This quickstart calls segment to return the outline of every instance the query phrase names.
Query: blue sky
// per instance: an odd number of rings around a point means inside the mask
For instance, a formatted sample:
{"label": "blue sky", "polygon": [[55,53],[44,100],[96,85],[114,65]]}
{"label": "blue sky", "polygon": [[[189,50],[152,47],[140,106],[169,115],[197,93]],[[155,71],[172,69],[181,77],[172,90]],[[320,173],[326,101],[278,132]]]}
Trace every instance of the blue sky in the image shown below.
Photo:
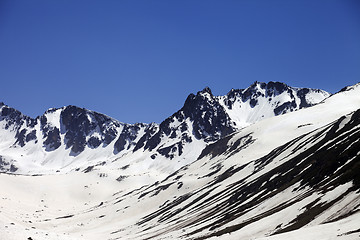
{"label": "blue sky", "polygon": [[263,0],[181,0],[97,0],[0,0],[0,73],[1,89],[0,100],[32,117],[40,115],[49,108],[75,105],[103,113],[123,122],[160,122],[181,108],[187,96],[209,86],[215,95],[224,95],[232,88],[245,88],[255,81],[282,81],[292,86],[320,88],[334,93],[347,85],[352,85],[360,81],[360,1],[356,0]]}

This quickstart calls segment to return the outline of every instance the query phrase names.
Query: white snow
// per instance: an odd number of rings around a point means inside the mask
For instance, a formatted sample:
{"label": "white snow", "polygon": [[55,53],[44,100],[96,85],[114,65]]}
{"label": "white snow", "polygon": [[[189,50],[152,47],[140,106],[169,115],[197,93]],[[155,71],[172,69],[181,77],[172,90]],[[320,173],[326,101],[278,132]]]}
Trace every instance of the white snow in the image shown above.
{"label": "white snow", "polygon": [[[107,146],[94,149],[86,148],[82,154],[69,158],[70,150],[63,146],[52,152],[43,151],[40,145],[30,141],[24,148],[6,148],[14,132],[0,130],[0,145],[1,155],[16,160],[22,169],[27,169],[26,174],[43,173],[43,176],[28,176],[0,174],[0,239],[26,239],[30,237],[35,240],[114,239],[143,239],[158,234],[154,239],[187,239],[184,234],[196,230],[221,218],[221,213],[215,213],[214,218],[203,222],[201,218],[222,199],[215,195],[240,180],[247,184],[288,159],[293,147],[278,156],[261,170],[254,174],[255,165],[254,161],[266,155],[274,149],[302,135],[320,128],[360,108],[360,84],[350,90],[336,94],[315,106],[272,118],[269,109],[261,108],[261,99],[252,113],[246,115],[246,121],[242,121],[238,114],[245,114],[248,109],[239,102],[234,103],[234,110],[228,112],[240,126],[245,126],[257,118],[257,122],[242,129],[231,137],[228,147],[244,136],[250,135],[254,141],[241,151],[231,155],[222,155],[212,158],[208,156],[197,160],[206,143],[200,139],[186,144],[183,154],[170,160],[158,154],[154,160],[151,156],[157,151],[140,151],[132,152],[131,148],[120,155],[113,155],[114,141]],[[343,194],[352,186],[350,182],[339,186],[324,194],[316,192],[311,193],[309,189],[296,190],[298,183],[267,199],[223,227],[239,224],[256,216],[261,216],[289,201],[294,203],[239,230],[213,239],[257,239],[261,240],[304,239],[334,239],[338,240],[357,239],[360,232],[351,232],[359,229],[360,214],[357,212],[345,218],[329,223],[325,223],[359,208],[360,194],[351,192],[329,210],[319,216],[301,229],[272,236],[276,227],[286,228],[300,214],[304,212],[307,205],[319,198],[319,203],[326,203]],[[192,193],[192,196],[170,209],[172,212],[183,208],[206,192],[208,184],[231,167],[248,165],[227,179],[217,184],[215,188],[197,203],[208,203],[208,206],[189,207],[163,222],[159,221],[161,216],[155,216],[141,226],[135,223],[186,193]],[[179,172],[183,186],[179,189],[175,179],[177,175],[162,182],[169,174],[185,165],[190,164]],[[57,112],[47,114],[50,123],[54,126],[62,127],[55,121]],[[175,143],[172,138],[162,137],[163,146],[169,146]],[[74,171],[78,167],[83,169],[92,164],[95,168],[87,173]],[[222,166],[221,170],[213,177],[203,177],[215,170],[214,166]],[[174,183],[153,196],[155,188]],[[286,97],[281,94],[273,98],[274,104]],[[210,231],[207,229],[194,235],[199,238]],[[181,123],[174,120],[171,126],[175,128]],[[192,133],[191,122],[187,119],[187,123]],[[249,202],[262,193],[248,198]],[[186,223],[196,222],[190,228]],[[151,186],[158,180],[158,185]],[[313,99],[318,100],[314,94]],[[117,181],[120,176],[124,178]]]}
{"label": "white snow", "polygon": [[[233,233],[224,235],[220,237],[208,238],[214,240],[218,239],[225,240],[236,240],[240,239],[259,240],[308,240],[312,239],[321,240],[352,240],[359,239],[359,226],[360,212],[342,220],[332,223],[322,224],[314,226],[301,228],[301,229],[266,237],[258,237],[249,235],[247,238],[241,238],[238,234],[238,232]],[[357,230],[357,232],[351,234],[351,232]]]}

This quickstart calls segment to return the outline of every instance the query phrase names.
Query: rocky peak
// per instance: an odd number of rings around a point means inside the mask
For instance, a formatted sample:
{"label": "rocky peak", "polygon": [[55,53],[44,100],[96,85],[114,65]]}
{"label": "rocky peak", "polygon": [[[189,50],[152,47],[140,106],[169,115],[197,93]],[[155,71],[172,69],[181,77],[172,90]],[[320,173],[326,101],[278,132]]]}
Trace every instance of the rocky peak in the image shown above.
{"label": "rocky peak", "polygon": [[213,96],[211,89],[209,87],[205,87],[203,90],[198,92],[197,95],[208,93],[209,94],[212,96]]}
{"label": "rocky peak", "polygon": [[231,122],[223,107],[212,94],[210,88],[205,88],[204,90],[197,93],[197,95],[190,94],[181,110],[180,111],[184,113],[185,118],[189,118],[193,123],[193,128],[195,137],[199,139],[203,139],[214,140],[218,138],[228,134],[234,130],[231,126],[230,122]]}
{"label": "rocky peak", "polygon": [[36,121],[36,120],[23,114],[19,111],[6,105],[2,102],[1,101],[0,108],[0,121],[4,121],[6,122],[5,126],[5,130],[11,128],[16,131],[17,130],[24,124],[28,127],[33,127]]}
{"label": "rocky peak", "polygon": [[265,118],[271,117],[311,106],[318,103],[330,95],[330,94],[322,90],[305,88],[294,88],[280,82],[273,82],[271,81],[267,83],[261,82],[255,82],[246,89],[232,89],[226,96],[220,97],[220,102],[225,108],[231,119],[234,120],[238,127],[243,127]]}
{"label": "rocky peak", "polygon": [[66,106],[61,112],[60,118],[63,128],[64,126],[65,137],[66,147],[71,149],[74,153],[78,153],[83,151],[86,145],[91,148],[96,148],[102,144],[106,146],[112,142],[116,137],[118,132],[117,130],[121,125],[119,122],[105,115],[74,106]]}
{"label": "rocky peak", "polygon": [[210,110],[210,108],[216,108],[217,103],[215,98],[212,93],[209,87],[205,87],[202,91],[198,91],[196,95],[192,94],[189,95],[186,100],[184,104],[184,105],[180,111],[184,112],[185,117],[190,117],[191,120],[193,120],[197,114],[195,112]]}
{"label": "rocky peak", "polygon": [[270,89],[275,90],[279,93],[281,93],[287,91],[289,88],[289,86],[284,83],[280,82],[273,82],[271,81],[266,84],[267,83],[260,83],[264,85],[263,89]]}
{"label": "rocky peak", "polygon": [[159,126],[146,128],[144,135],[140,139],[134,149],[136,151],[144,147],[145,150],[156,150],[157,153],[171,159],[175,156],[180,156],[183,152],[184,146],[196,140],[208,142],[214,141],[226,135],[231,133],[235,130],[231,125],[231,121],[226,113],[224,108],[220,105],[216,97],[214,97],[209,87],[207,87],[193,95],[193,93],[188,96],[182,108],[171,116],[163,121]]}
{"label": "rocky peak", "polygon": [[258,82],[256,81],[249,87],[247,89],[238,91],[239,92],[241,96],[243,101],[245,101],[250,98],[252,99],[260,97],[272,97],[280,94],[289,90],[290,88],[289,86],[283,83],[279,82],[273,82],[271,81],[267,83],[263,82]]}

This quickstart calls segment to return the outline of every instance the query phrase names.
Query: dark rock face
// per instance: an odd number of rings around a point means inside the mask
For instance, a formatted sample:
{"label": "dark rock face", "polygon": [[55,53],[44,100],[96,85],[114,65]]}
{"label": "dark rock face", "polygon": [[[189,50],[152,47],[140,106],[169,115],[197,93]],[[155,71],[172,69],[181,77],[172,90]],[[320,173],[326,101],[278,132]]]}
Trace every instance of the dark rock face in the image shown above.
{"label": "dark rock face", "polygon": [[61,145],[61,143],[60,132],[58,128],[54,127],[46,133],[46,138],[44,142],[44,146],[46,151],[52,151],[60,147]]}
{"label": "dark rock face", "polygon": [[231,120],[224,109],[211,93],[210,89],[206,88],[204,90],[199,92],[195,95],[191,94],[187,99],[183,107],[180,111],[182,111],[185,118],[189,118],[193,123],[193,130],[194,134],[197,139],[203,139],[207,141],[212,141],[218,139],[231,133],[235,130],[231,125]]}
{"label": "dark rock face", "polygon": [[69,106],[62,111],[61,116],[61,121],[64,127],[63,131],[65,132],[65,138],[66,148],[71,148],[72,152],[79,153],[83,151],[85,147],[86,143],[86,136],[90,131],[91,127],[91,123],[90,123],[85,109],[78,108],[74,106]]}
{"label": "dark rock face", "polygon": [[24,116],[18,111],[14,109],[7,106],[3,106],[1,109],[1,113],[0,118],[1,121],[5,120],[6,122],[5,128],[6,130],[10,128],[10,126],[19,126],[24,123]]}
{"label": "dark rock face", "polygon": [[176,153],[180,156],[182,154],[183,146],[180,140],[179,142],[170,146],[162,148],[159,148],[157,151],[162,155],[168,158],[173,159]]}
{"label": "dark rock face", "polygon": [[[104,115],[81,108],[73,106],[69,106],[62,109],[51,109],[45,112],[45,114],[34,119],[31,118],[22,114],[18,111],[7,106],[2,103],[0,106],[0,121],[5,121],[5,129],[7,130],[16,132],[14,145],[17,145],[23,148],[29,141],[41,142],[46,151],[53,151],[57,149],[63,144],[65,144],[66,148],[71,148],[72,154],[78,154],[82,152],[87,145],[90,148],[96,148],[101,145],[106,146],[112,142],[118,135],[117,129],[122,125],[119,122]],[[61,111],[60,118],[57,123],[51,122],[48,120],[49,115],[57,111]],[[42,139],[37,139],[36,131],[34,128],[39,123],[42,136]],[[64,135],[64,142],[61,141],[61,135]],[[53,125],[60,125],[60,128]],[[91,135],[97,133],[94,137]]]}
{"label": "dark rock face", "polygon": [[59,129],[53,126],[49,123],[48,124],[47,119],[45,115],[44,115],[40,117],[40,128],[42,132],[43,138],[44,139],[43,146],[44,146],[46,151],[51,151],[55,150],[59,147],[61,146],[60,136],[60,132]]}
{"label": "dark rock face", "polygon": [[158,126],[154,124],[150,124],[145,130],[145,132],[142,136],[138,141],[133,151],[136,151],[142,148],[147,144],[149,139],[158,131]]}
{"label": "dark rock face", "polygon": [[91,136],[93,137],[90,137],[87,143],[89,148],[93,148],[94,149],[100,146],[101,142],[99,138],[97,137]]}
{"label": "dark rock face", "polygon": [[32,130],[31,132],[26,135],[26,140],[25,138],[26,142],[29,142],[33,140],[36,140],[36,130]]}
{"label": "dark rock face", "polygon": [[[22,113],[15,109],[11,108],[7,106],[3,103],[1,103],[0,106],[0,121],[4,121],[5,123],[5,130],[7,130],[16,132],[14,145],[17,145],[21,147],[25,146],[26,142],[28,142],[32,140],[37,137],[36,136],[35,134],[32,130],[29,134],[27,129],[32,129],[36,124],[36,119],[33,119],[22,114]],[[24,128],[21,127],[23,126]]]}
{"label": "dark rock face", "polygon": [[[85,109],[74,106],[68,106],[62,111],[60,116],[63,129],[60,131],[65,133],[65,138],[66,148],[71,148],[72,152],[76,154],[82,152],[87,144],[91,148],[95,148],[99,147],[102,143],[105,147],[112,142],[116,137],[118,133],[116,129],[121,126],[118,122],[104,115],[94,112],[89,111]],[[93,136],[86,140],[87,136],[91,135],[92,132],[97,132],[101,138]]]}
{"label": "dark rock face", "polygon": [[263,88],[266,89],[267,89],[268,92],[272,92],[272,94],[271,94],[268,93],[269,97],[270,96],[277,93],[281,93],[286,91],[290,88],[285,84],[280,82],[274,82],[270,81],[267,85],[265,84]]}
{"label": "dark rock face", "polygon": [[19,133],[18,131],[16,135],[15,138],[16,136],[16,140],[15,144],[17,144],[21,146],[21,147],[25,146],[25,139],[26,129],[22,129]]}
{"label": "dark rock face", "polygon": [[4,105],[0,105],[0,121],[6,121],[5,129],[8,130],[11,126],[15,129],[22,125],[23,123],[27,127],[34,127],[36,123],[36,120],[24,115],[19,111],[15,109],[11,108],[7,106],[2,103]]}
{"label": "dark rock face", "polygon": [[[231,120],[224,109],[212,94],[210,88],[206,88],[195,95],[191,93],[186,100],[184,106],[177,112],[162,122],[158,128],[150,128],[146,130],[144,135],[140,139],[133,151],[135,151],[143,147],[147,150],[151,151],[155,149],[161,155],[171,159],[182,154],[185,144],[190,143],[194,140],[193,138],[207,142],[214,141],[235,131],[231,124]],[[167,139],[178,139],[178,141],[168,146],[162,146],[162,139]]]}
{"label": "dark rock face", "polygon": [[[136,145],[135,140],[138,137],[139,133],[140,130],[146,126],[143,124],[135,124],[133,125],[124,125],[124,127],[119,137],[115,143],[114,148],[114,152],[115,154],[120,152],[126,149],[128,150],[132,147]],[[126,146],[127,144],[127,148]]]}
{"label": "dark rock face", "polygon": [[279,106],[274,109],[274,111],[275,115],[279,115],[283,113],[285,113],[291,111],[295,108],[296,108],[296,102],[294,101],[290,101],[292,102],[286,102]]}

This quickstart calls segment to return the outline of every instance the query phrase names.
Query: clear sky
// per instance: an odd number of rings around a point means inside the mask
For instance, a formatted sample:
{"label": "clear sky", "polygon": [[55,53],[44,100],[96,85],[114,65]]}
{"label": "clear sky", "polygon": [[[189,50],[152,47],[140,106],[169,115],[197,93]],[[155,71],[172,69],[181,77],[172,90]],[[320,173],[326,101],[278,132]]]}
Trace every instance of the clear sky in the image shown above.
{"label": "clear sky", "polygon": [[145,122],[160,122],[181,108],[187,96],[209,86],[215,95],[224,95],[232,88],[245,88],[255,81],[282,81],[291,86],[320,88],[334,93],[347,85],[352,85],[360,81],[360,0],[354,0],[190,0],[0,0],[0,101],[32,117],[40,115],[49,108],[75,105],[100,112],[126,123]]}

